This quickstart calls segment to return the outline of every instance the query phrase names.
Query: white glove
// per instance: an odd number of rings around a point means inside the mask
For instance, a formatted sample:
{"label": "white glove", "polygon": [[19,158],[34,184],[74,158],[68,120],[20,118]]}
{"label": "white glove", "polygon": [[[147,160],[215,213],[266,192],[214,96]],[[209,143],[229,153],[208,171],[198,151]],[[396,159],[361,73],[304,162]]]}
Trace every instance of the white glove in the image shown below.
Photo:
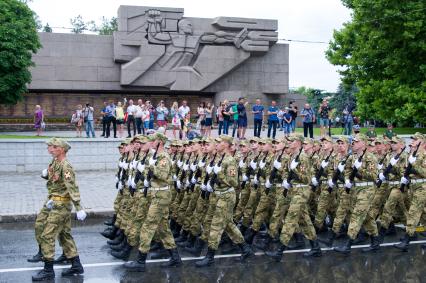
{"label": "white glove", "polygon": [[324,160],[321,162],[321,167],[324,169],[328,166],[329,162]]}
{"label": "white glove", "polygon": [[121,190],[123,189],[123,186],[121,180],[118,184],[118,189]]}
{"label": "white glove", "polygon": [[190,167],[191,171],[195,172],[196,170],[196,165],[195,164],[191,164]]}
{"label": "white glove", "polygon": [[268,178],[265,183],[265,187],[268,189],[271,188],[272,184],[270,183],[269,178]]}
{"label": "white glove", "polygon": [[194,178],[196,177],[192,177],[191,182],[191,184],[196,184],[197,180]]}
{"label": "white glove", "polygon": [[178,167],[181,168],[183,164],[183,162],[179,160],[177,162]]}
{"label": "white glove", "polygon": [[262,169],[265,167],[266,163],[267,162],[263,162],[262,159],[259,163],[259,168]]}
{"label": "white glove", "polygon": [[257,163],[253,161],[250,162],[250,167],[254,170],[258,169],[257,168]]}
{"label": "white glove", "polygon": [[252,181],[252,184],[257,185],[258,183],[258,181],[257,176],[255,176]]}
{"label": "white glove", "polygon": [[239,163],[239,168],[244,168],[245,166],[245,164],[243,160],[240,160]]}
{"label": "white glove", "polygon": [[131,178],[129,177],[127,181],[127,186],[130,187],[131,185]]}
{"label": "white glove", "polygon": [[416,161],[417,157],[414,157],[413,155],[409,155],[411,156],[408,158],[409,163],[412,164]]}
{"label": "white glove", "polygon": [[172,176],[173,181],[177,181],[177,176],[175,175]]}
{"label": "white glove", "polygon": [[149,187],[150,185],[149,181],[146,179],[144,179],[144,183],[143,181],[144,187]]}
{"label": "white glove", "polygon": [[83,210],[79,210],[78,212],[77,210],[76,216],[77,214],[77,219],[81,221],[84,221],[87,215],[85,211]]}
{"label": "white glove", "polygon": [[53,200],[49,200],[48,202],[47,200],[46,207],[49,211],[50,210],[53,208],[54,202]]}
{"label": "white glove", "polygon": [[278,171],[280,169],[282,165],[281,162],[280,162],[276,160],[275,160],[273,164],[274,168],[276,168]]}
{"label": "white glove", "polygon": [[189,165],[185,163],[186,164],[184,164],[182,169],[185,171],[187,171],[189,169]]}
{"label": "white glove", "polygon": [[149,164],[150,166],[154,166],[156,163],[157,159],[151,158],[149,160]]}
{"label": "white glove", "polygon": [[211,186],[210,182],[208,182],[206,187],[208,192],[213,192],[213,188]]}
{"label": "white glove", "polygon": [[42,169],[42,174],[40,175],[44,178],[47,178],[48,176],[48,171],[49,170],[45,169],[43,171]]}
{"label": "white glove", "polygon": [[122,168],[123,168],[123,166],[124,162],[122,161],[121,160],[118,164],[119,167]]}
{"label": "white glove", "polygon": [[137,188],[135,187],[137,186],[134,180],[136,179],[134,178],[132,178],[131,181],[131,185],[133,188]]}
{"label": "white glove", "polygon": [[349,189],[353,188],[352,187],[352,184],[349,180],[345,180],[345,187]]}
{"label": "white glove", "polygon": [[398,161],[400,159],[395,159],[393,156],[390,161],[390,163],[392,166],[396,166],[395,165]]}
{"label": "white glove", "polygon": [[198,167],[200,167],[200,168],[205,166],[205,162],[201,161],[198,162]]}
{"label": "white glove", "polygon": [[213,170],[213,167],[209,166],[207,166],[206,171],[208,174],[211,174]]}
{"label": "white glove", "polygon": [[288,190],[292,187],[291,186],[287,181],[286,178],[282,183],[282,187],[287,190]]}
{"label": "white glove", "polygon": [[131,169],[135,169],[137,165],[137,160],[136,162],[135,160],[131,162]]}
{"label": "white glove", "polygon": [[296,169],[299,163],[300,162],[297,162],[293,159],[290,165],[290,169],[292,170]]}
{"label": "white glove", "polygon": [[176,185],[178,189],[181,189],[181,185],[182,187],[180,180],[177,180]]}
{"label": "white glove", "polygon": [[116,175],[115,179],[115,183],[118,183],[119,181],[119,179]]}
{"label": "white glove", "polygon": [[357,170],[358,169],[362,166],[362,160],[361,162],[357,161],[359,160],[357,159],[354,164],[354,166]]}
{"label": "white glove", "polygon": [[220,172],[221,172],[221,167],[216,165],[214,167],[214,173],[217,174]]}
{"label": "white glove", "polygon": [[126,170],[128,170],[129,166],[129,163],[124,163],[123,165],[123,169]]}
{"label": "white glove", "polygon": [[401,184],[407,185],[409,182],[409,180],[403,176],[402,178],[401,176],[401,181],[400,179]]}
{"label": "white glove", "polygon": [[249,181],[248,180],[248,178],[246,174],[245,173],[242,177],[242,181],[245,182]]}
{"label": "white glove", "polygon": [[318,186],[318,181],[316,177],[315,176],[311,178],[311,181],[314,186]]}
{"label": "white glove", "polygon": [[337,169],[338,167],[339,172],[342,173],[344,171],[345,167],[345,165],[341,163],[339,163]]}
{"label": "white glove", "polygon": [[382,182],[386,180],[386,178],[383,173],[380,173],[378,177],[379,177],[379,178]]}
{"label": "white glove", "polygon": [[334,188],[335,184],[333,183],[332,179],[329,179],[328,181],[328,185],[330,188]]}
{"label": "white glove", "polygon": [[201,186],[201,190],[206,191],[207,188],[206,185],[202,184]]}
{"label": "white glove", "polygon": [[377,167],[378,170],[382,170],[383,166],[384,165],[379,163],[377,166]]}
{"label": "white glove", "polygon": [[141,163],[138,163],[137,168],[137,170],[141,173],[143,173],[145,169],[145,165]]}
{"label": "white glove", "polygon": [[189,180],[186,180],[185,183],[185,187],[189,187],[190,183]]}

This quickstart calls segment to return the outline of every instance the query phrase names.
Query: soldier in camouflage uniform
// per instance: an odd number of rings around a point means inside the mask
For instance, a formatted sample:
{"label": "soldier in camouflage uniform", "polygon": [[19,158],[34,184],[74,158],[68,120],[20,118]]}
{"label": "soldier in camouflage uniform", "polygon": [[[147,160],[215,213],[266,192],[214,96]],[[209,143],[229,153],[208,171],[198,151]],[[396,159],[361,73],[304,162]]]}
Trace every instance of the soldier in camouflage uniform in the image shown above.
{"label": "soldier in camouflage uniform", "polygon": [[[73,205],[77,212],[77,220],[83,220],[87,217],[80,204],[80,196],[79,189],[75,181],[75,176],[73,168],[67,159],[66,154],[71,147],[66,141],[58,138],[53,138],[47,142],[49,153],[54,157],[55,161],[47,170],[47,175],[48,181],[47,185],[48,191],[48,199],[44,205],[48,210],[46,222],[40,235],[40,246],[44,261],[44,268],[31,278],[34,281],[41,281],[54,278],[53,262],[55,251],[55,240],[60,235],[65,238],[60,239],[64,253],[71,262],[72,266],[62,272],[62,276],[71,276],[85,273],[80,261],[75,243],[70,233],[71,229],[71,210]],[[67,231],[64,233],[60,232]]]}
{"label": "soldier in camouflage uniform", "polygon": [[272,140],[268,138],[264,140],[265,144],[263,145],[262,150],[265,155],[259,162],[259,167],[253,178],[255,179],[253,189],[256,189],[260,191],[260,199],[255,211],[253,219],[252,227],[248,229],[245,235],[245,241],[252,246],[255,235],[260,231],[261,225],[269,221],[271,215],[275,206],[275,187],[271,183],[269,179],[271,173],[274,156],[272,145]]}
{"label": "soldier in camouflage uniform", "polygon": [[180,204],[184,196],[184,194],[181,189],[177,187],[178,183],[178,175],[180,175],[186,154],[185,153],[185,148],[187,147],[187,143],[184,141],[176,141],[175,144],[178,154],[174,163],[172,159],[172,170],[171,172],[172,176],[174,193],[172,195],[172,202],[170,207],[171,227],[174,237],[176,237],[180,234],[181,226],[178,221],[178,213]]}
{"label": "soldier in camouflage uniform", "polygon": [[[411,150],[407,166],[411,165],[412,170],[407,170],[410,172],[404,172],[404,175],[399,182],[405,187],[410,184],[413,194],[407,217],[406,233],[400,244],[395,244],[394,247],[407,252],[411,238],[412,240],[415,236],[417,224],[418,225],[422,215],[425,212],[426,202],[426,139],[424,135],[417,132],[412,138],[411,146]],[[417,150],[416,155],[413,153]],[[425,248],[425,245],[421,246]]]}
{"label": "soldier in camouflage uniform", "polygon": [[371,218],[368,214],[369,209],[371,206],[375,191],[375,183],[377,175],[377,159],[373,153],[367,151],[368,139],[365,135],[359,134],[353,138],[353,143],[354,159],[352,172],[350,177],[345,180],[345,187],[350,190],[355,190],[356,195],[355,202],[348,229],[348,239],[343,246],[335,248],[333,249],[337,252],[348,254],[351,250],[351,247],[361,228],[364,227],[366,231],[371,237],[371,246],[362,250],[365,252],[376,251],[380,248],[377,226],[375,220]]}
{"label": "soldier in camouflage uniform", "polygon": [[201,267],[211,265],[214,261],[214,255],[219,245],[223,232],[226,232],[231,240],[240,247],[242,253],[241,260],[244,260],[253,254],[249,245],[245,243],[242,235],[234,223],[232,217],[236,199],[235,192],[235,188],[238,184],[237,177],[238,165],[232,154],[231,149],[233,138],[229,136],[222,136],[216,139],[218,143],[217,147],[218,153],[222,155],[221,159],[213,168],[214,175],[209,181],[207,185],[207,191],[216,195],[217,199],[214,215],[211,222],[210,233],[208,239],[208,249],[207,254],[203,260],[196,262],[196,267]]}
{"label": "soldier in camouflage uniform", "polygon": [[[312,191],[309,185],[314,174],[312,169],[310,156],[313,154],[313,141],[308,139],[304,140],[302,136],[296,134],[287,138],[291,143],[289,145],[292,151],[297,152],[293,154],[289,169],[289,176],[283,182],[283,186],[284,190],[295,190],[294,195],[291,199],[291,202],[281,231],[280,240],[280,246],[274,252],[266,252],[267,255],[271,257],[276,261],[280,261],[284,251],[287,247],[295,231],[300,227],[306,238],[310,240],[312,249],[303,256],[321,256],[322,254],[311,219],[309,215],[307,204]],[[303,148],[304,152],[301,152]]]}
{"label": "soldier in camouflage uniform", "polygon": [[245,140],[241,140],[239,144],[239,148],[236,157],[237,160],[239,160],[238,167],[239,165],[238,172],[238,182],[239,182],[237,190],[237,200],[236,207],[234,211],[234,223],[238,223],[241,218],[243,211],[243,209],[247,203],[250,193],[246,186],[246,182],[248,181],[247,174],[246,176],[248,165],[248,161],[252,155],[252,153],[250,150],[250,144]]}
{"label": "soldier in camouflage uniform", "polygon": [[169,261],[161,266],[165,267],[180,266],[182,262],[176,247],[170,228],[168,220],[169,214],[169,207],[171,200],[170,186],[172,182],[170,171],[172,166],[170,157],[164,149],[164,145],[167,139],[163,134],[157,133],[148,137],[152,144],[152,148],[158,149],[150,158],[148,162],[148,173],[144,181],[144,188],[143,197],[150,197],[150,202],[145,219],[140,230],[139,243],[139,251],[137,260],[123,264],[125,268],[131,271],[137,271],[141,272],[145,271],[145,263],[147,255],[150,249],[151,242],[156,232],[164,248],[168,250],[171,257]]}
{"label": "soldier in camouflage uniform", "polygon": [[[407,208],[409,204],[408,199],[408,192],[400,192],[400,180],[403,176],[407,161],[408,155],[404,152],[405,142],[396,136],[391,139],[390,143],[392,148],[392,156],[386,164],[386,167],[380,168],[378,178],[383,184],[376,190],[381,191],[383,186],[386,185],[382,190],[389,190],[388,197],[383,201],[384,205],[383,211],[379,218],[378,222],[380,223],[380,241],[382,242],[390,226],[393,222],[393,219],[396,213],[398,207],[403,214],[405,219],[408,212]],[[389,172],[385,172],[386,168],[390,168]],[[370,211],[371,214],[375,213]]]}

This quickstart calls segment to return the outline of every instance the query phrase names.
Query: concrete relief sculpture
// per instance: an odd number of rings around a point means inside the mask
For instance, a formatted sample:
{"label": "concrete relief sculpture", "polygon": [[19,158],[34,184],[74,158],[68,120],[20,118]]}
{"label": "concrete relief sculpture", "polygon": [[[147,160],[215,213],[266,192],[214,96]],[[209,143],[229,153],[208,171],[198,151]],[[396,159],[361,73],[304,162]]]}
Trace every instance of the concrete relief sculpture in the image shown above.
{"label": "concrete relief sculpture", "polygon": [[119,30],[114,35],[114,58],[116,62],[122,63],[121,70],[121,85],[128,86],[163,87],[169,90],[194,91],[200,91],[237,67],[253,54],[261,54],[267,52],[270,46],[277,41],[277,20],[268,20],[222,17],[213,19],[183,18],[183,9],[121,6],[119,10]]}

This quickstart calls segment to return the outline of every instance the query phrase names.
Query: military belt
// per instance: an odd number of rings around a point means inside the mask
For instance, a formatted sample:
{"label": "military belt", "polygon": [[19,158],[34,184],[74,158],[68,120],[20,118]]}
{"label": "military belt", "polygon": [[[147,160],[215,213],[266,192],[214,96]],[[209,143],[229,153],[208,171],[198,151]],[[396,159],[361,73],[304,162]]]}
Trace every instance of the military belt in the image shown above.
{"label": "military belt", "polygon": [[150,188],[149,191],[155,191],[153,192],[158,191],[164,191],[169,189],[169,186],[164,186],[166,187],[154,188]]}
{"label": "military belt", "polygon": [[228,193],[236,191],[233,189],[235,188],[229,188],[228,190],[221,192],[217,191],[213,192],[217,195],[222,195]]}
{"label": "military belt", "polygon": [[421,183],[426,182],[426,179],[417,179],[409,181],[414,184],[417,183]]}
{"label": "military belt", "polygon": [[68,202],[72,199],[69,197],[55,196],[51,196],[50,199],[54,201]]}
{"label": "military belt", "polygon": [[374,185],[374,182],[361,182],[359,183],[355,183],[355,186],[358,187],[370,186]]}
{"label": "military belt", "polygon": [[292,186],[295,188],[299,188],[308,187],[308,185],[302,184],[296,184]]}

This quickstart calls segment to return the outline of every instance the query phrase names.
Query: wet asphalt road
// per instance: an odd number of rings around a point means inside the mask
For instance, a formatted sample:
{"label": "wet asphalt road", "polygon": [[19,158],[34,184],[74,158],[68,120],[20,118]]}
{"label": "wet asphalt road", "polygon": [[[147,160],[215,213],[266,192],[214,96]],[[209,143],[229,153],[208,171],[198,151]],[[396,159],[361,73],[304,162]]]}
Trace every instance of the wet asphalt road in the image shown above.
{"label": "wet asphalt road", "polygon": [[[353,249],[351,256],[342,256],[330,251],[324,251],[323,258],[305,259],[300,251],[285,254],[281,263],[275,263],[263,255],[258,255],[245,263],[236,262],[235,257],[217,258],[214,266],[201,269],[194,267],[194,261],[189,254],[180,253],[185,260],[182,268],[160,269],[160,263],[154,261],[147,264],[147,271],[143,273],[130,273],[121,267],[122,261],[114,259],[110,254],[105,239],[98,233],[104,228],[98,219],[83,224],[75,222],[72,232],[77,244],[82,262],[85,266],[85,276],[69,278],[61,278],[60,274],[62,266],[56,266],[56,282],[194,282],[198,283],[211,282],[355,282],[426,282],[425,251],[421,249],[419,244],[412,245],[409,252],[403,253],[391,247],[383,247],[379,253],[373,255],[361,253],[360,249]],[[36,252],[36,246],[32,223],[0,224],[0,282],[31,282],[31,277],[42,264],[30,264],[25,260]],[[392,238],[387,242],[394,242],[397,238]],[[137,255],[133,252],[131,259]],[[61,250],[57,248],[58,256]]]}

